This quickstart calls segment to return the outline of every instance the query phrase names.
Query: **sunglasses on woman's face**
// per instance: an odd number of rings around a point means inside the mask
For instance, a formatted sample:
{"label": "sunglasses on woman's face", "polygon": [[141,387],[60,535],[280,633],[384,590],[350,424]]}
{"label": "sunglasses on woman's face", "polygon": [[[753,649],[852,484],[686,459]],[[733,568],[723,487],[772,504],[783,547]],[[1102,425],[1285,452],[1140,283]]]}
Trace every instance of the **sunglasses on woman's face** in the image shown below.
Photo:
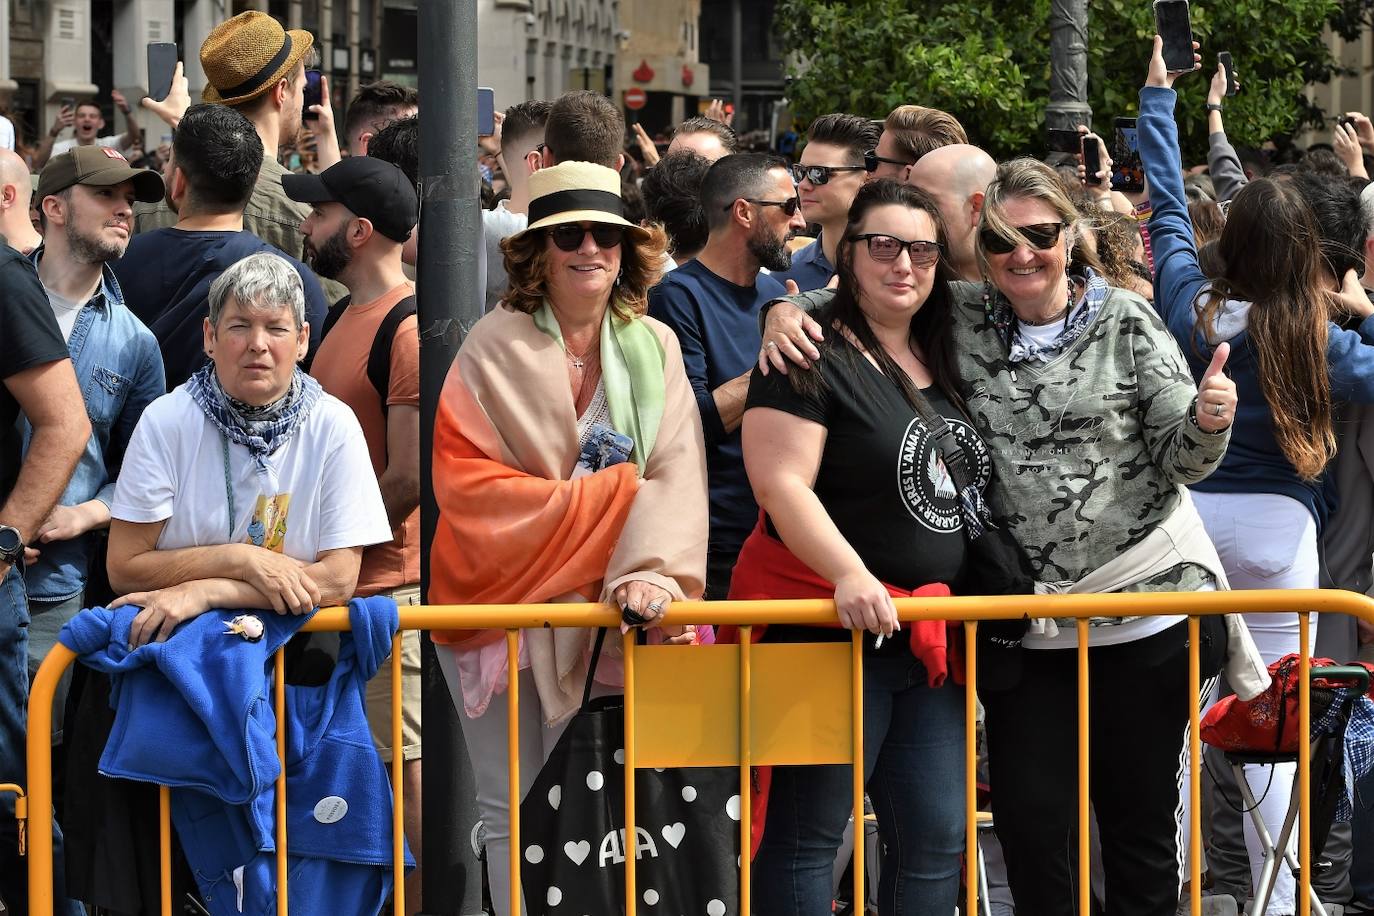
{"label": "sunglasses on woman's face", "polygon": [[607,249],[620,246],[624,235],[624,227],[618,225],[595,223],[588,227],[575,223],[557,225],[549,228],[545,231],[557,248],[564,252],[575,252],[581,247],[587,233],[591,234],[594,241],[598,248]]}
{"label": "sunglasses on woman's face", "polygon": [[791,174],[794,182],[799,184],[804,180],[808,180],[813,186],[819,186],[827,184],[835,172],[865,171],[864,166],[833,166],[793,164],[791,168]]}
{"label": "sunglasses on woman's face", "polygon": [[869,233],[850,237],[850,242],[866,242],[869,255],[875,262],[894,262],[905,249],[909,254],[912,268],[927,268],[933,266],[940,258],[941,246],[937,242],[925,240],[906,241],[889,235]]}
{"label": "sunglasses on woman's face", "polygon": [[[800,208],[800,201],[798,197],[793,197],[785,201],[770,201],[746,198],[742,198],[747,202],[762,207],[777,207],[781,208],[784,214],[790,218],[797,213]],[[733,208],[733,202],[722,209],[727,212]]]}
{"label": "sunglasses on woman's face", "polygon": [[[1037,250],[1049,250],[1058,244],[1064,227],[1064,223],[1045,223],[1014,227]],[[980,230],[979,239],[985,252],[993,254],[1006,254],[1015,250],[1020,243],[1007,239],[993,229],[988,228]]]}

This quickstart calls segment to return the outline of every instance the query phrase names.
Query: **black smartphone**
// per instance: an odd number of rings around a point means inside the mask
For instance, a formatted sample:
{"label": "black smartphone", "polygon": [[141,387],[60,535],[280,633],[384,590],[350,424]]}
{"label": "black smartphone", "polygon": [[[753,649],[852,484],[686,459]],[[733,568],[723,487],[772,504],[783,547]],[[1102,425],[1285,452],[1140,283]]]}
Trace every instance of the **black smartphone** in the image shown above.
{"label": "black smartphone", "polygon": [[1217,53],[1218,63],[1223,67],[1227,85],[1225,95],[1229,97],[1237,94],[1238,90],[1238,85],[1236,81],[1233,65],[1231,53],[1226,51]]}
{"label": "black smartphone", "polygon": [[1049,151],[1065,153],[1078,153],[1080,149],[1080,133],[1076,130],[1051,129],[1047,129],[1047,144]]}
{"label": "black smartphone", "polygon": [[487,87],[478,87],[478,124],[477,131],[479,136],[492,136],[495,132],[495,114],[494,89]]}
{"label": "black smartphone", "polygon": [[69,96],[61,97],[60,104],[61,107],[70,109],[74,112],[76,105],[76,101],[74,97]]}
{"label": "black smartphone", "polygon": [[1154,7],[1157,34],[1163,39],[1162,55],[1167,69],[1171,72],[1185,72],[1194,69],[1194,57],[1188,0],[1156,0]]}
{"label": "black smartphone", "polygon": [[1144,182],[1143,169],[1139,152],[1136,118],[1116,118],[1114,122],[1115,133],[1113,159],[1112,190],[1127,192],[1138,192],[1144,190]]}
{"label": "black smartphone", "polygon": [[1102,170],[1101,151],[1099,141],[1096,137],[1089,135],[1083,137],[1081,141],[1081,149],[1086,175],[1089,183],[1095,183],[1095,175]]}
{"label": "black smartphone", "polygon": [[306,83],[303,96],[302,118],[306,120],[318,120],[318,113],[312,111],[310,107],[322,104],[322,93],[321,70],[306,70]]}
{"label": "black smartphone", "polygon": [[147,49],[148,97],[156,101],[164,101],[170,93],[176,65],[179,58],[177,44],[168,42],[148,42]]}

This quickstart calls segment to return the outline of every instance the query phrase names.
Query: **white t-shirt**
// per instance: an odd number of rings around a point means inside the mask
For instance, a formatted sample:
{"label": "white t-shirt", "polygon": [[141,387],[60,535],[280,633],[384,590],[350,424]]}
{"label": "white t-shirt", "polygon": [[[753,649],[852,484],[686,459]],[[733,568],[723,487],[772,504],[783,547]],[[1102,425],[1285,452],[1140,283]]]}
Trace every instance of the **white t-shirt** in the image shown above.
{"label": "white t-shirt", "polygon": [[528,225],[528,214],[512,212],[507,207],[507,201],[498,201],[494,209],[482,211],[486,258],[485,311],[491,311],[506,294],[509,284],[504,265],[504,254],[500,247],[501,241],[525,230]]}
{"label": "white t-shirt", "polygon": [[0,116],[0,148],[14,150],[16,145],[16,136],[13,124],[7,117]]}
{"label": "white t-shirt", "polygon": [[[392,533],[361,429],[351,409],[332,396],[323,394],[289,442],[267,459],[267,472],[258,471],[246,447],[228,442],[227,480],[223,436],[182,386],[147,406],[133,433],[116,486],[111,516],[135,524],[167,520],[157,543],[158,550],[248,542],[273,549],[304,562],[314,562],[323,551],[387,542]],[[232,483],[235,509],[231,536],[227,485]]]}
{"label": "white t-shirt", "polygon": [[84,302],[73,302],[45,287],[45,290],[55,317],[65,340],[69,341]]}
{"label": "white t-shirt", "polygon": [[[69,138],[54,142],[51,156],[57,156],[70,150],[78,145],[76,138]],[[110,148],[120,148],[120,142],[124,135],[113,135],[96,139],[94,145]]]}

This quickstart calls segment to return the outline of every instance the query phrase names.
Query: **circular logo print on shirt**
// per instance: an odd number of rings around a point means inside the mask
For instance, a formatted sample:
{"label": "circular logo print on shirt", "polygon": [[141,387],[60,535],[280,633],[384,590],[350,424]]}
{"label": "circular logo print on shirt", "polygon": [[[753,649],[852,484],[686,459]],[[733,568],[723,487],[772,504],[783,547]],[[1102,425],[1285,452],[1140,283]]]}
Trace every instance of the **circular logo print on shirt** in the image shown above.
{"label": "circular logo print on shirt", "polygon": [[347,813],[348,803],[344,798],[337,796],[327,796],[319,801],[314,808],[314,817],[320,824],[332,824],[342,820]]}
{"label": "circular logo print on shirt", "polygon": [[[898,464],[898,487],[904,505],[912,516],[928,529],[941,533],[958,531],[962,525],[956,484],[944,462],[936,442],[921,419],[917,416],[909,424],[901,440]],[[951,419],[947,421],[958,444],[965,452],[967,465],[974,474],[978,488],[983,489],[989,481],[989,463],[985,445],[972,428],[963,421]]]}

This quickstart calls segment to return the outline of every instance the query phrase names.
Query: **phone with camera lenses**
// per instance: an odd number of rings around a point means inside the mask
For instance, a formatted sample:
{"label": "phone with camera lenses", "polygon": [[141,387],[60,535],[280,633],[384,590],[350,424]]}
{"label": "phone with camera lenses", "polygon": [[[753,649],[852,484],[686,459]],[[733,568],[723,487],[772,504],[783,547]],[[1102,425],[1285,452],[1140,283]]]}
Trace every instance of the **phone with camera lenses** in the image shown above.
{"label": "phone with camera lenses", "polygon": [[1154,7],[1157,33],[1163,40],[1162,52],[1165,65],[1169,72],[1185,72],[1194,69],[1194,53],[1188,0],[1156,0]]}
{"label": "phone with camera lenses", "polygon": [[321,105],[323,100],[322,93],[322,74],[320,70],[306,70],[306,83],[303,96],[302,118],[306,120],[315,120],[319,117],[318,113],[312,110],[312,106]]}

